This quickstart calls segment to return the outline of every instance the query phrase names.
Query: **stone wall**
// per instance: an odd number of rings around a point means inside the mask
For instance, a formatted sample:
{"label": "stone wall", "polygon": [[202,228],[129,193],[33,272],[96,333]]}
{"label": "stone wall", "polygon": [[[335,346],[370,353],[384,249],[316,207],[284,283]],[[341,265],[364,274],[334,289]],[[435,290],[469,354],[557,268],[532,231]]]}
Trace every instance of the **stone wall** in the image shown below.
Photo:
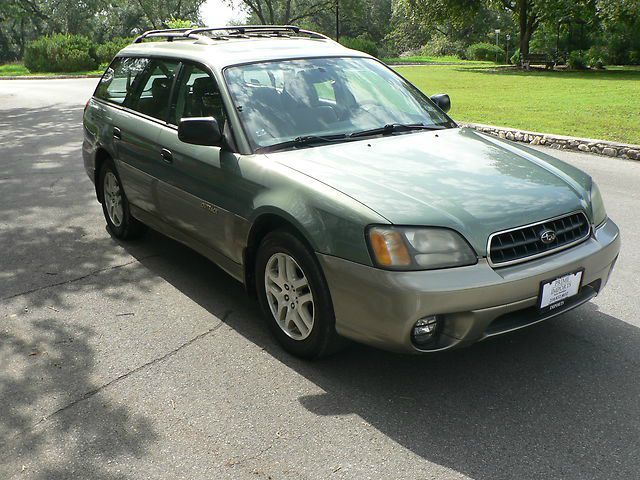
{"label": "stone wall", "polygon": [[513,141],[527,143],[531,145],[545,145],[551,148],[569,150],[573,150],[627,159],[640,160],[640,145],[626,144],[601,140],[581,138],[526,131],[502,127],[487,125],[466,123],[460,125],[472,128],[478,131]]}

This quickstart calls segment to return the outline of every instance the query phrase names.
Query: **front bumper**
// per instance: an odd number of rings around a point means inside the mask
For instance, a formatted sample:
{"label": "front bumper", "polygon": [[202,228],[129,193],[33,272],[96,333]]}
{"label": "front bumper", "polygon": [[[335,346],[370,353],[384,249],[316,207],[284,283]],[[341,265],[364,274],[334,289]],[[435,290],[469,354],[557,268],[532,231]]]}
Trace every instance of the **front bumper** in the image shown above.
{"label": "front bumper", "polygon": [[[332,297],[336,318],[336,329],[339,334],[363,343],[390,350],[413,353],[443,350],[466,345],[503,333],[530,325],[567,311],[593,298],[606,284],[620,249],[620,237],[618,227],[609,219],[595,230],[590,238],[576,246],[552,255],[513,266],[493,269],[484,258],[472,266],[440,270],[409,272],[387,271],[318,253]],[[582,268],[584,269],[581,291],[561,308],[542,315],[537,310],[537,299],[541,282]],[[418,348],[411,342],[411,332],[417,320],[430,315],[439,315],[444,323],[437,342],[427,350]]]}

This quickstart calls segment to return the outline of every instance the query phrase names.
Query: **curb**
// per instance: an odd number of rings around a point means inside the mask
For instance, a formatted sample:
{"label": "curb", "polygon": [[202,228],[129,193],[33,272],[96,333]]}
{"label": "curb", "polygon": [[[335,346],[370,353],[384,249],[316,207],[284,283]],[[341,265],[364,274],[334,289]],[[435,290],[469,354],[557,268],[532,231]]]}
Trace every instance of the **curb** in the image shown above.
{"label": "curb", "polygon": [[480,124],[460,122],[460,125],[474,129],[480,132],[485,133],[505,139],[517,142],[526,143],[532,145],[544,145],[554,149],[571,150],[633,160],[640,160],[640,145],[622,143],[596,139],[574,137],[552,134],[528,131],[511,128]]}
{"label": "curb", "polygon": [[73,79],[96,78],[101,78],[103,75],[94,75],[36,75],[14,76],[0,76],[0,80],[46,80],[69,79]]}

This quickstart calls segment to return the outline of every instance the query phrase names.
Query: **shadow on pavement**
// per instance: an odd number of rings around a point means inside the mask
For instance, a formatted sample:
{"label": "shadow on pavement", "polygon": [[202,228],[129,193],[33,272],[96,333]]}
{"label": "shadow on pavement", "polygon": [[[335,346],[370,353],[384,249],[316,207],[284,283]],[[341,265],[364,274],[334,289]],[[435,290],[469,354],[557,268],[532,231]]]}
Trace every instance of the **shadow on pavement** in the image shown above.
{"label": "shadow on pavement", "polygon": [[[124,473],[114,474],[108,465],[123,457],[142,457],[156,437],[152,423],[144,417],[132,415],[126,406],[114,403],[101,394],[101,389],[91,378],[96,356],[91,344],[94,333],[90,328],[70,326],[55,318],[41,318],[21,327],[20,334],[11,334],[3,330],[0,334],[0,477],[5,478],[35,478],[46,480],[77,478],[106,479],[104,480],[133,478]],[[31,461],[37,457],[47,459],[45,470],[35,470]],[[68,449],[74,449],[73,459],[67,456]],[[85,392],[82,397],[73,392]],[[11,464],[13,471],[6,470]]]}
{"label": "shadow on pavement", "polygon": [[[124,264],[121,248],[93,220],[100,211],[83,169],[80,151],[82,109],[66,105],[52,105],[39,108],[2,109],[0,119],[0,369],[0,478],[36,478],[44,480],[77,478],[108,479],[136,478],[128,472],[119,472],[114,466],[125,457],[142,457],[157,437],[150,419],[132,412],[129,406],[109,399],[96,375],[97,365],[105,361],[95,349],[101,334],[86,324],[86,318],[74,318],[72,302],[75,293],[89,293],[125,301],[143,296],[157,279],[145,273],[143,269],[122,269],[121,276],[131,287],[122,292],[99,276],[101,272]],[[37,290],[35,295],[22,295]]]}
{"label": "shadow on pavement", "polygon": [[[356,414],[390,438],[426,459],[478,479],[563,477],[568,478],[631,478],[637,475],[637,442],[639,435],[637,420],[640,416],[639,356],[640,330],[600,311],[592,303],[559,318],[514,334],[478,344],[470,348],[433,356],[401,356],[354,344],[346,351],[323,361],[305,362],[284,353],[268,334],[254,301],[249,301],[242,286],[199,255],[152,231],[147,240],[161,250],[159,256],[140,261],[149,269],[219,318],[230,308],[234,311],[225,322],[238,332],[323,389],[325,394],[299,398],[303,406],[318,415]],[[584,335],[573,334],[572,329],[599,332],[587,341]]]}

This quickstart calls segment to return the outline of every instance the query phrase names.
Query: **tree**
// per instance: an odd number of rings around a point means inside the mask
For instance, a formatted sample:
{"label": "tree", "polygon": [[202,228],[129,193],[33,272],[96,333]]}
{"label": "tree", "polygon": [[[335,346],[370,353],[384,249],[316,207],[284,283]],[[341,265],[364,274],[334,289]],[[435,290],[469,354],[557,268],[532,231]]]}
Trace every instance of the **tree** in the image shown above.
{"label": "tree", "polygon": [[[292,24],[307,20],[333,10],[336,0],[238,0],[242,5],[246,6],[255,22],[262,24]],[[233,5],[233,0],[228,0],[228,5]]]}

